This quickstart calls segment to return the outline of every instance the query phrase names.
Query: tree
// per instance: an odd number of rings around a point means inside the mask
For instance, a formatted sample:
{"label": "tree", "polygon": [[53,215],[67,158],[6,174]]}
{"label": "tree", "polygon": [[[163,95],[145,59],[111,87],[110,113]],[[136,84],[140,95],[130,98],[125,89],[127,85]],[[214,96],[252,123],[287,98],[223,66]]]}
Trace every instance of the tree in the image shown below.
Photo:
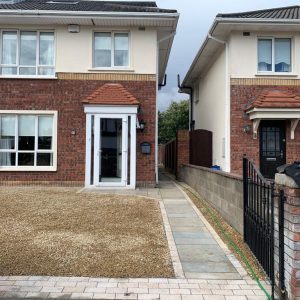
{"label": "tree", "polygon": [[159,143],[165,143],[176,137],[176,131],[183,129],[189,129],[189,100],[183,100],[179,102],[172,102],[166,111],[158,112],[158,127],[159,135],[158,137]]}

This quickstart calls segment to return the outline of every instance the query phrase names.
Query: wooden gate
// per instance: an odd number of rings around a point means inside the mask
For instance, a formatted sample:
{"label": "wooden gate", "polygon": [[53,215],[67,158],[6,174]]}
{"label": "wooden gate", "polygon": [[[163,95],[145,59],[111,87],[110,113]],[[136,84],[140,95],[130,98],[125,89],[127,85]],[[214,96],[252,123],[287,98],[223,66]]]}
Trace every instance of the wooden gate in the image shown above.
{"label": "wooden gate", "polygon": [[164,165],[165,167],[168,171],[176,176],[177,168],[177,141],[178,140],[174,139],[165,144],[165,152]]}
{"label": "wooden gate", "polygon": [[190,164],[200,166],[206,167],[210,168],[212,165],[212,133],[213,132],[205,130],[200,129],[196,130],[190,131]]}

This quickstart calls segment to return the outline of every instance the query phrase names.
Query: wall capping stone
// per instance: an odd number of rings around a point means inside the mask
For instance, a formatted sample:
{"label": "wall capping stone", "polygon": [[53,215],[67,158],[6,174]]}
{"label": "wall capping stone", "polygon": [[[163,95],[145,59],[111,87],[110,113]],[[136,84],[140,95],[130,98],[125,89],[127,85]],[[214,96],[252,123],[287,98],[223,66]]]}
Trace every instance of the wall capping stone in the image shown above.
{"label": "wall capping stone", "polygon": [[184,166],[189,166],[187,167],[198,169],[212,173],[216,174],[229,178],[239,180],[243,180],[242,176],[238,174],[230,173],[223,171],[214,170],[210,168],[199,166],[194,165],[190,164],[184,164]]}
{"label": "wall capping stone", "polygon": [[281,185],[292,188],[299,189],[300,189],[300,188],[292,178],[284,174],[277,173],[275,176],[275,183],[279,185]]}

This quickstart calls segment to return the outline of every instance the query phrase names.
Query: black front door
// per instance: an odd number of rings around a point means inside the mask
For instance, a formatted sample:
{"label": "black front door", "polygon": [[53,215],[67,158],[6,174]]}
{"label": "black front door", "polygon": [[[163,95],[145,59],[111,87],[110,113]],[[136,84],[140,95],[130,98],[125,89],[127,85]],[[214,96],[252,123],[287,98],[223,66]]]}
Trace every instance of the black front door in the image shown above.
{"label": "black front door", "polygon": [[260,126],[260,170],[263,176],[267,178],[274,179],[277,167],[282,165],[286,163],[286,154],[285,125],[285,121],[261,121]]}

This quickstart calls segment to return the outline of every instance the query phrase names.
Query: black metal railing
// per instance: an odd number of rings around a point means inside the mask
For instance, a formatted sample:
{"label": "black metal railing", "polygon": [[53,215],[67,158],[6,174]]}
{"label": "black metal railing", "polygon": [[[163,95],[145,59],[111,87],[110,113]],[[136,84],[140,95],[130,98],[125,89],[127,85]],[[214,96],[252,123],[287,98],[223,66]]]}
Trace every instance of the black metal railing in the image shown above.
{"label": "black metal railing", "polygon": [[284,211],[284,205],[286,198],[284,193],[284,189],[279,191],[278,206],[278,249],[279,257],[278,270],[279,268],[278,274],[279,278],[278,287],[278,294],[280,295],[280,299],[286,299],[286,295],[285,276],[285,263],[284,234],[284,218],[285,220]]}
{"label": "black metal railing", "polygon": [[274,183],[265,179],[255,165],[244,156],[243,161],[244,206],[244,240],[248,245],[269,278],[272,286],[272,297],[274,300],[274,288],[275,284],[274,267]]}

